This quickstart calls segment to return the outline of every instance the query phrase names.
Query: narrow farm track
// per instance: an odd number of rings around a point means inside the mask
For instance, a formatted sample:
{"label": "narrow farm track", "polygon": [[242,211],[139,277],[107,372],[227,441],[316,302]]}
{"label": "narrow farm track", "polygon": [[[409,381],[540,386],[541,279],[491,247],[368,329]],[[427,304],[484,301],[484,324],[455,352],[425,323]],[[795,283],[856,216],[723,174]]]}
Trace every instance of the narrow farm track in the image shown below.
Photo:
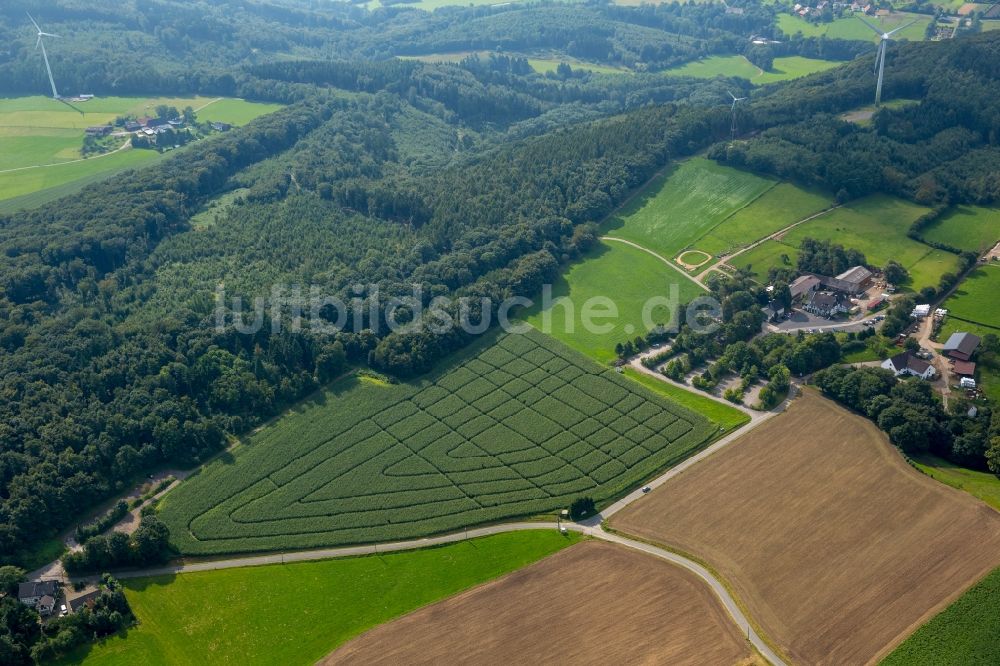
{"label": "narrow farm track", "polygon": [[25,170],[60,166],[87,161],[91,161],[110,156],[122,151],[131,147],[130,141],[125,141],[123,144],[114,150],[95,156],[86,158],[82,158],[61,162],[37,165],[33,165],[2,170],[0,170],[0,174],[21,171]]}
{"label": "narrow farm track", "polygon": [[840,208],[841,203],[797,221],[740,249],[733,253],[722,257],[696,276],[696,278],[699,282],[704,280],[710,272],[714,270],[723,271],[722,267],[727,265],[730,260],[746,252],[751,250],[768,241],[776,239],[798,226]]}
{"label": "narrow farm track", "polygon": [[600,240],[617,242],[622,243],[643,251],[655,257],[703,289],[708,290],[706,286],[698,277],[692,276],[670,261],[659,254],[643,246],[631,241],[611,236],[602,236]]}

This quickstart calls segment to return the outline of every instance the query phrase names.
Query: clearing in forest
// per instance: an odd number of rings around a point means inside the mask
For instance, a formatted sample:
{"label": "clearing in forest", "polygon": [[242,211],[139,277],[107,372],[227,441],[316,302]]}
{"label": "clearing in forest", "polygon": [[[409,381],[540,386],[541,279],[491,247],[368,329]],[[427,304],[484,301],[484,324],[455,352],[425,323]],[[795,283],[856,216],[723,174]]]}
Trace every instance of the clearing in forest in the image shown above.
{"label": "clearing in forest", "polygon": [[752,656],[749,646],[708,586],[688,571],[640,552],[596,540],[577,544],[535,564],[371,630],[329,655],[321,664],[420,663],[605,663],[734,664]]}
{"label": "clearing in forest", "polygon": [[911,468],[873,423],[808,390],[784,413],[764,423],[729,446],[615,515],[611,522],[615,529],[675,548],[705,561],[729,584],[766,635],[793,663],[828,664],[866,663],[880,657],[1000,563],[1000,515],[990,507]]}
{"label": "clearing in forest", "polygon": [[429,377],[401,385],[355,377],[345,379],[252,436],[246,444],[203,468],[164,498],[160,514],[171,530],[173,543],[183,554],[207,554],[299,548],[397,540],[457,530],[468,525],[556,511],[585,495],[601,504],[706,446],[719,432],[717,425],[533,330],[523,334],[488,333]]}

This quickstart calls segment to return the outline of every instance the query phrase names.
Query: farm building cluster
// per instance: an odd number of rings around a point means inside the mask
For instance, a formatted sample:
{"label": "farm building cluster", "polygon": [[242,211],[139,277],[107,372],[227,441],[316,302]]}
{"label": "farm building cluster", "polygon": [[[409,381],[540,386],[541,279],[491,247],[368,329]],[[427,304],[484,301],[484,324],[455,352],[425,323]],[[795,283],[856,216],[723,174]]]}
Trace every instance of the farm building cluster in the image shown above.
{"label": "farm building cluster", "polygon": [[812,273],[803,273],[789,285],[793,304],[797,304],[805,311],[818,316],[830,318],[843,313],[848,313],[856,309],[859,311],[858,299],[875,285],[876,277],[872,271],[862,266],[855,266],[836,276],[825,276]]}

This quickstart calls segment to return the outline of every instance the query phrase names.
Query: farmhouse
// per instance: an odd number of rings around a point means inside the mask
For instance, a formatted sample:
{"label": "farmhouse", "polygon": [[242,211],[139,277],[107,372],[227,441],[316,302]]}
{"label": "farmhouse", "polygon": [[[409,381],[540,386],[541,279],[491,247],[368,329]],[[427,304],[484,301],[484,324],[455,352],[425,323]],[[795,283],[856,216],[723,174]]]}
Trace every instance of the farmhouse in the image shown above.
{"label": "farmhouse", "polygon": [[124,127],[126,131],[133,132],[140,130],[143,127],[140,123],[134,120],[129,120],[125,122]]}
{"label": "farmhouse", "polygon": [[231,124],[223,122],[213,121],[211,124],[212,129],[216,131],[227,131],[231,129]]}
{"label": "farmhouse", "polygon": [[970,361],[981,341],[979,337],[973,334],[965,332],[956,332],[950,336],[948,340],[944,345],[942,350],[944,354],[954,359],[962,361]]}
{"label": "farmhouse", "polygon": [[768,321],[776,321],[782,318],[785,314],[785,308],[775,302],[771,302],[763,309]]}
{"label": "farmhouse", "polygon": [[58,593],[58,584],[54,581],[31,581],[18,584],[18,598],[20,602],[35,609],[42,615],[48,615],[53,611]]}
{"label": "farmhouse", "polygon": [[921,359],[915,356],[912,352],[907,351],[896,355],[884,361],[881,367],[893,371],[896,376],[908,375],[918,377],[926,380],[934,378],[936,372],[933,366]]}
{"label": "farmhouse", "polygon": [[809,312],[820,316],[831,317],[839,313],[847,312],[849,308],[843,301],[841,295],[830,292],[813,292],[808,302],[804,305],[804,309]]}
{"label": "farmhouse", "polygon": [[85,132],[87,136],[104,136],[109,135],[113,128],[109,125],[99,125],[97,126],[91,126],[86,128]]}

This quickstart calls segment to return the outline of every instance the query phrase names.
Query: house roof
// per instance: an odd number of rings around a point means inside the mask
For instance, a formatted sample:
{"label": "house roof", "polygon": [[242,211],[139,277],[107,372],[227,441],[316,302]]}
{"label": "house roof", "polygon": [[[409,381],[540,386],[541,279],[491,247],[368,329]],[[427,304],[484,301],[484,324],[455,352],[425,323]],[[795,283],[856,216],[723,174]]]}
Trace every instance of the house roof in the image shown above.
{"label": "house roof", "polygon": [[955,360],[953,365],[954,371],[957,375],[972,376],[975,374],[976,364],[969,361]]}
{"label": "house roof", "polygon": [[18,598],[22,599],[40,597],[47,595],[54,595],[57,590],[57,585],[55,581],[29,581],[18,584]]}
{"label": "house roof", "polygon": [[929,363],[915,356],[912,352],[905,351],[890,358],[890,362],[897,373],[907,369],[919,375],[923,375],[930,367]]}
{"label": "house roof", "polygon": [[71,611],[76,612],[81,608],[97,599],[101,592],[100,588],[91,591],[71,599],[67,601],[69,607]]}
{"label": "house roof", "polygon": [[840,301],[837,295],[825,292],[818,292],[813,294],[810,303],[811,306],[820,309],[830,309],[837,305]]}
{"label": "house roof", "polygon": [[842,280],[857,285],[873,276],[873,273],[863,266],[855,266],[836,276],[836,280]]}
{"label": "house roof", "polygon": [[951,335],[942,350],[946,353],[956,351],[966,356],[971,356],[979,346],[981,339],[977,336],[973,334],[965,332],[956,332]]}
{"label": "house roof", "polygon": [[789,286],[792,296],[794,297],[807,292],[818,286],[821,282],[818,277],[811,275],[802,275],[792,282]]}

